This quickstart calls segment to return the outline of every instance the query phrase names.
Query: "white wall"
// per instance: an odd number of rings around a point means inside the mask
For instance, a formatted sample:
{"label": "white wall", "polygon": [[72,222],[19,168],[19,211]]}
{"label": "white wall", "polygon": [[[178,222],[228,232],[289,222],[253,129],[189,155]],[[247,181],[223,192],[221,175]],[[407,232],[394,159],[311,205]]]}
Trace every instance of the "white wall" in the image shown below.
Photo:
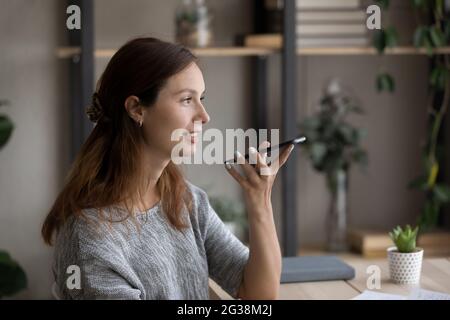
{"label": "white wall", "polygon": [[64,31],[57,13],[62,11],[59,0],[0,0],[0,97],[11,101],[11,106],[1,110],[8,114],[14,122],[16,127],[8,144],[0,152],[0,248],[8,250],[15,259],[24,267],[29,279],[29,289],[18,296],[22,298],[49,298],[51,278],[50,269],[51,250],[43,245],[40,235],[40,226],[61,185],[64,172],[67,170],[68,157],[68,105],[65,97],[67,76],[64,71],[63,64],[55,58],[54,51]]}

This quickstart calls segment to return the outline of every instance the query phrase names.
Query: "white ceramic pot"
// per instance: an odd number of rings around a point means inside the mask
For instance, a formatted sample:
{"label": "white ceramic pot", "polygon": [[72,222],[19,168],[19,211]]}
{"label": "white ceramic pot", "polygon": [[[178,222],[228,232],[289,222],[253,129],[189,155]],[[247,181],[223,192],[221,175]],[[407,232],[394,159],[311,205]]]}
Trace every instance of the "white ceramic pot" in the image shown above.
{"label": "white ceramic pot", "polygon": [[400,284],[418,284],[420,281],[421,270],[422,266],[423,252],[423,248],[417,248],[415,252],[409,253],[400,253],[396,247],[391,247],[387,249],[389,267],[390,277],[393,282]]}

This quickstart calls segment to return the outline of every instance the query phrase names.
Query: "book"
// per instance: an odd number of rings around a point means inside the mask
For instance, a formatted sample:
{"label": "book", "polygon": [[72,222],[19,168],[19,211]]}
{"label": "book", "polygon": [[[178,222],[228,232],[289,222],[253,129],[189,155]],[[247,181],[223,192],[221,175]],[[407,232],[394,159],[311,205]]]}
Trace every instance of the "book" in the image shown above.
{"label": "book", "polygon": [[[364,37],[298,37],[296,40],[297,47],[342,47],[349,46],[364,47],[369,46],[370,42],[368,38]],[[244,42],[244,46],[251,47],[259,47],[277,49],[281,49],[283,42],[283,37],[279,34],[259,34],[255,35],[249,35],[245,37]]]}
{"label": "book", "polygon": [[303,282],[318,281],[345,280],[353,279],[355,276],[355,269],[333,256],[300,256],[298,257],[286,257],[282,259],[282,264],[281,283]]}
{"label": "book", "polygon": [[[311,9],[351,9],[360,8],[360,0],[296,0],[296,9],[304,9],[306,10]],[[283,8],[283,0],[265,0],[265,8],[269,10],[279,10]]]}
{"label": "book", "polygon": [[367,28],[365,24],[297,24],[296,31],[297,35],[302,36],[308,35],[308,36],[331,35],[363,35],[367,34]]}
{"label": "book", "polygon": [[324,23],[345,22],[360,22],[365,24],[367,17],[366,13],[361,10],[343,11],[301,11],[299,10],[296,14],[296,21],[301,24],[306,23],[315,23],[320,22]]}
{"label": "book", "polygon": [[299,37],[296,43],[297,47],[356,47],[365,47],[369,46],[370,42],[367,37],[346,37],[324,38],[313,38]]}
{"label": "book", "polygon": [[360,8],[360,0],[296,0],[296,5],[297,9],[343,9],[356,8]]}
{"label": "book", "polygon": [[244,46],[251,47],[258,47],[269,48],[278,49],[282,47],[283,39],[283,37],[279,34],[252,34],[254,35],[249,35],[245,37],[244,42]]}

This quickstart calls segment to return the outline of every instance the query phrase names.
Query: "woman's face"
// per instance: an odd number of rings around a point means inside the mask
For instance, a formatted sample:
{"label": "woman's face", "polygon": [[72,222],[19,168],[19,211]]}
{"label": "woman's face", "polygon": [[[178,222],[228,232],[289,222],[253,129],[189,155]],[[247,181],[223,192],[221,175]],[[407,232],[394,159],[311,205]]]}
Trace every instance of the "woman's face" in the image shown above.
{"label": "woman's face", "polygon": [[[143,124],[144,138],[147,145],[152,151],[156,151],[164,157],[170,157],[174,147],[181,142],[183,146],[181,155],[186,156],[194,152],[197,144],[199,133],[202,129],[202,125],[208,122],[210,118],[205,109],[202,103],[205,96],[205,85],[202,73],[196,63],[192,63],[182,71],[168,79],[165,86],[160,90],[157,100],[154,105],[148,108],[144,108]],[[182,129],[186,130],[187,134],[178,140],[172,142],[172,133],[178,129]]]}

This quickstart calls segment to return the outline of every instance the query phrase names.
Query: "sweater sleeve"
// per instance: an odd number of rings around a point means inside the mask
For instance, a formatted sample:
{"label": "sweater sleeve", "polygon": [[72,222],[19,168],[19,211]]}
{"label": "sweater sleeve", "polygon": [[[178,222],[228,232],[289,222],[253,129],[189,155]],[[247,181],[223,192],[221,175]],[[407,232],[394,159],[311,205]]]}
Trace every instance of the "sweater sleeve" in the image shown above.
{"label": "sweater sleeve", "polygon": [[67,283],[69,280],[70,275],[66,275],[66,280],[64,284],[65,296],[71,299],[118,299],[135,300],[142,299],[144,294],[137,276],[130,272],[132,269],[125,257],[125,253],[124,248],[116,244],[119,243],[112,232],[105,226],[98,226],[98,230],[92,223],[78,221],[73,228],[71,246],[69,249],[74,256],[71,260],[75,261],[80,271],[80,288],[69,289]]}
{"label": "sweater sleeve", "polygon": [[200,200],[201,209],[200,209],[204,235],[204,243],[207,259],[209,272],[209,276],[229,294],[234,298],[237,298],[239,288],[243,279],[244,270],[249,258],[249,248],[242,243],[225,225],[211,206],[205,192],[200,189]]}

